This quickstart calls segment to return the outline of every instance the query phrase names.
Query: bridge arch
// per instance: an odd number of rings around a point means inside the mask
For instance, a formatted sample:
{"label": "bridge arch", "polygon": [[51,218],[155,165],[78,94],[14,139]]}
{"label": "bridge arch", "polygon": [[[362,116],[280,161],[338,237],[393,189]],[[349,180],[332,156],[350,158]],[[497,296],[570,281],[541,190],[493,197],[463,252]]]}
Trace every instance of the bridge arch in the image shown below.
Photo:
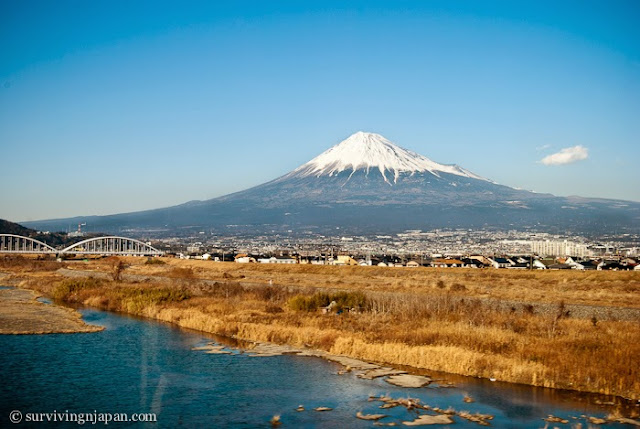
{"label": "bridge arch", "polygon": [[12,234],[0,234],[0,253],[57,253],[58,250],[47,244],[41,241],[28,237]]}
{"label": "bridge arch", "polygon": [[141,241],[131,238],[116,236],[106,236],[87,239],[71,245],[59,251],[59,253],[93,254],[108,255],[136,255],[140,256],[145,255],[149,256],[154,255],[162,255],[163,252]]}

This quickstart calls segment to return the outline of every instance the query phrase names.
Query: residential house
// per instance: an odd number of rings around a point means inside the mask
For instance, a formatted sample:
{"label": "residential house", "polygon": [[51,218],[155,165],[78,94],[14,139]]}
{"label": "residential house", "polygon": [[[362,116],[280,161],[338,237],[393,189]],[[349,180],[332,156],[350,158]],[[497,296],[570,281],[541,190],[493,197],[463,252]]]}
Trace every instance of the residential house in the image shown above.
{"label": "residential house", "polygon": [[602,264],[602,265],[599,269],[603,270],[624,271],[633,270],[634,266],[625,265],[620,263],[616,261],[607,261],[607,262]]}
{"label": "residential house", "polygon": [[556,262],[555,259],[551,258],[543,258],[539,259],[540,262],[541,263],[547,267],[547,268],[552,265],[557,263]]}
{"label": "residential house", "polygon": [[240,253],[242,254],[238,254],[234,257],[234,261],[237,263],[254,263],[256,262],[255,258],[251,257],[247,254],[244,254]]}
{"label": "residential house", "polygon": [[336,260],[334,261],[334,265],[358,265],[358,261],[357,261],[350,256],[348,255],[338,255]]}
{"label": "residential house", "polygon": [[580,264],[582,266],[581,270],[596,270],[598,269],[599,261],[587,260],[585,261],[581,261]]}
{"label": "residential house", "polygon": [[540,260],[536,259],[534,259],[532,265],[533,269],[545,269],[547,268],[545,264],[543,264]]}
{"label": "residential house", "polygon": [[552,270],[556,270],[571,269],[572,267],[570,265],[566,264],[559,263],[555,263],[547,266],[547,269]]}
{"label": "residential house", "polygon": [[464,264],[462,260],[456,259],[439,258],[432,261],[431,265],[434,267],[441,267],[445,268],[450,267],[464,267]]}
{"label": "residential house", "polygon": [[461,260],[465,267],[472,268],[482,268],[485,266],[481,261],[477,259],[467,258],[462,258]]}
{"label": "residential house", "polygon": [[529,262],[515,262],[514,260],[515,263],[511,265],[505,267],[505,268],[510,269],[517,269],[521,270],[530,269],[530,265]]}
{"label": "residential house", "polygon": [[[486,257],[482,255],[473,255],[469,256],[469,260],[470,259],[478,261],[482,266],[486,266],[487,267],[492,265],[491,261]],[[477,267],[481,267],[481,266],[476,263]]]}
{"label": "residential house", "polygon": [[494,258],[489,258],[490,262],[491,260],[491,265],[495,268],[506,268],[516,264],[515,263],[509,259],[504,257],[496,257]]}

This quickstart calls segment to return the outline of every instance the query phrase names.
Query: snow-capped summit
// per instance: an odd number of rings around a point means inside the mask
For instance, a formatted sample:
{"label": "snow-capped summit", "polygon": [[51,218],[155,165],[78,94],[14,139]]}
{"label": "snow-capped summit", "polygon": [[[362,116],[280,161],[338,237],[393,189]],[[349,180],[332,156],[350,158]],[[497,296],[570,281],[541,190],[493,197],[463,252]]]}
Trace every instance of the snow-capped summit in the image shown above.
{"label": "snow-capped summit", "polygon": [[346,171],[351,171],[351,175],[359,170],[364,170],[368,173],[372,170],[378,170],[386,182],[397,182],[401,173],[407,173],[428,172],[439,177],[438,173],[442,172],[475,179],[487,180],[456,165],[446,165],[435,162],[421,155],[398,146],[379,134],[359,131],[349,137],[293,171],[290,176],[304,177],[311,176],[331,176]]}

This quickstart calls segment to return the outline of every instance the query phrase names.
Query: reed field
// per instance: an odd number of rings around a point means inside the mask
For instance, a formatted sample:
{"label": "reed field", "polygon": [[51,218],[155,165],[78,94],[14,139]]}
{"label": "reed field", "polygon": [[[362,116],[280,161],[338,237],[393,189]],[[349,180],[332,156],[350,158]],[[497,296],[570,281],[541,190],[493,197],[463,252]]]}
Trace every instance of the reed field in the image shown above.
{"label": "reed field", "polygon": [[[555,388],[563,388],[640,399],[640,318],[634,316],[640,305],[640,273],[629,272],[521,271],[486,269],[454,269],[350,267],[295,265],[285,266],[185,261],[163,258],[163,263],[146,263],[145,258],[122,258],[123,267],[116,277],[114,260],[64,263],[65,272],[52,270],[47,261],[38,269],[39,262],[1,259],[0,268],[9,280],[61,300],[158,319],[189,328],[243,339],[306,346],[375,362],[416,367],[452,373]],[[575,305],[589,306],[582,315],[576,317]],[[522,305],[502,305],[503,301],[519,301]],[[326,313],[318,309],[329,306]]]}
{"label": "reed field", "polygon": [[208,261],[165,259],[167,265],[150,265],[137,260],[128,268],[128,272],[137,274],[166,276],[176,269],[190,269],[194,278],[222,281],[233,280],[267,284],[271,283],[286,286],[307,286],[319,288],[393,292],[405,292],[418,294],[451,293],[464,296],[493,297],[498,299],[556,303],[562,301],[578,304],[609,305],[640,308],[640,274],[636,272],[618,272],[559,270],[545,270],[541,271],[494,269],[381,267],[297,265],[218,263]]}

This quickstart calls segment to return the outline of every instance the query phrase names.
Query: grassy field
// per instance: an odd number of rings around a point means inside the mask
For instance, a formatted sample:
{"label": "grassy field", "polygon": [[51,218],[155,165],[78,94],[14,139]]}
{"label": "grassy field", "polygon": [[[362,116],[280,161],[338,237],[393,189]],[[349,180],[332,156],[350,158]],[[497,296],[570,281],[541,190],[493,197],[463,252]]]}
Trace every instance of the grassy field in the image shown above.
{"label": "grassy field", "polygon": [[126,272],[149,275],[169,276],[177,268],[181,271],[188,270],[194,278],[223,281],[234,280],[267,284],[271,280],[274,284],[368,291],[401,292],[416,294],[454,294],[473,297],[491,297],[499,299],[557,303],[561,301],[578,304],[603,305],[640,308],[640,276],[637,272],[569,271],[544,271],[477,269],[377,267],[342,266],[295,265],[217,263],[206,261],[166,259],[166,265],[144,264],[137,260]]}
{"label": "grassy field", "polygon": [[[611,311],[639,308],[640,274],[617,272],[520,272],[497,270],[257,265],[163,259],[164,263],[149,264],[142,258],[123,259],[124,267],[116,274],[114,259],[67,264],[76,277],[61,276],[50,262],[0,261],[0,270],[10,274],[24,286],[63,300],[155,318],[198,330],[251,340],[307,346],[376,362],[403,365],[541,386],[602,393],[640,399],[640,320],[618,320],[614,318],[574,317],[567,307],[575,304],[600,306]],[[547,303],[547,312],[534,311],[534,306],[513,307],[497,305],[502,300],[515,300],[534,304]],[[336,301],[333,311],[324,314],[316,309]],[[101,279],[85,279],[89,273]]]}

